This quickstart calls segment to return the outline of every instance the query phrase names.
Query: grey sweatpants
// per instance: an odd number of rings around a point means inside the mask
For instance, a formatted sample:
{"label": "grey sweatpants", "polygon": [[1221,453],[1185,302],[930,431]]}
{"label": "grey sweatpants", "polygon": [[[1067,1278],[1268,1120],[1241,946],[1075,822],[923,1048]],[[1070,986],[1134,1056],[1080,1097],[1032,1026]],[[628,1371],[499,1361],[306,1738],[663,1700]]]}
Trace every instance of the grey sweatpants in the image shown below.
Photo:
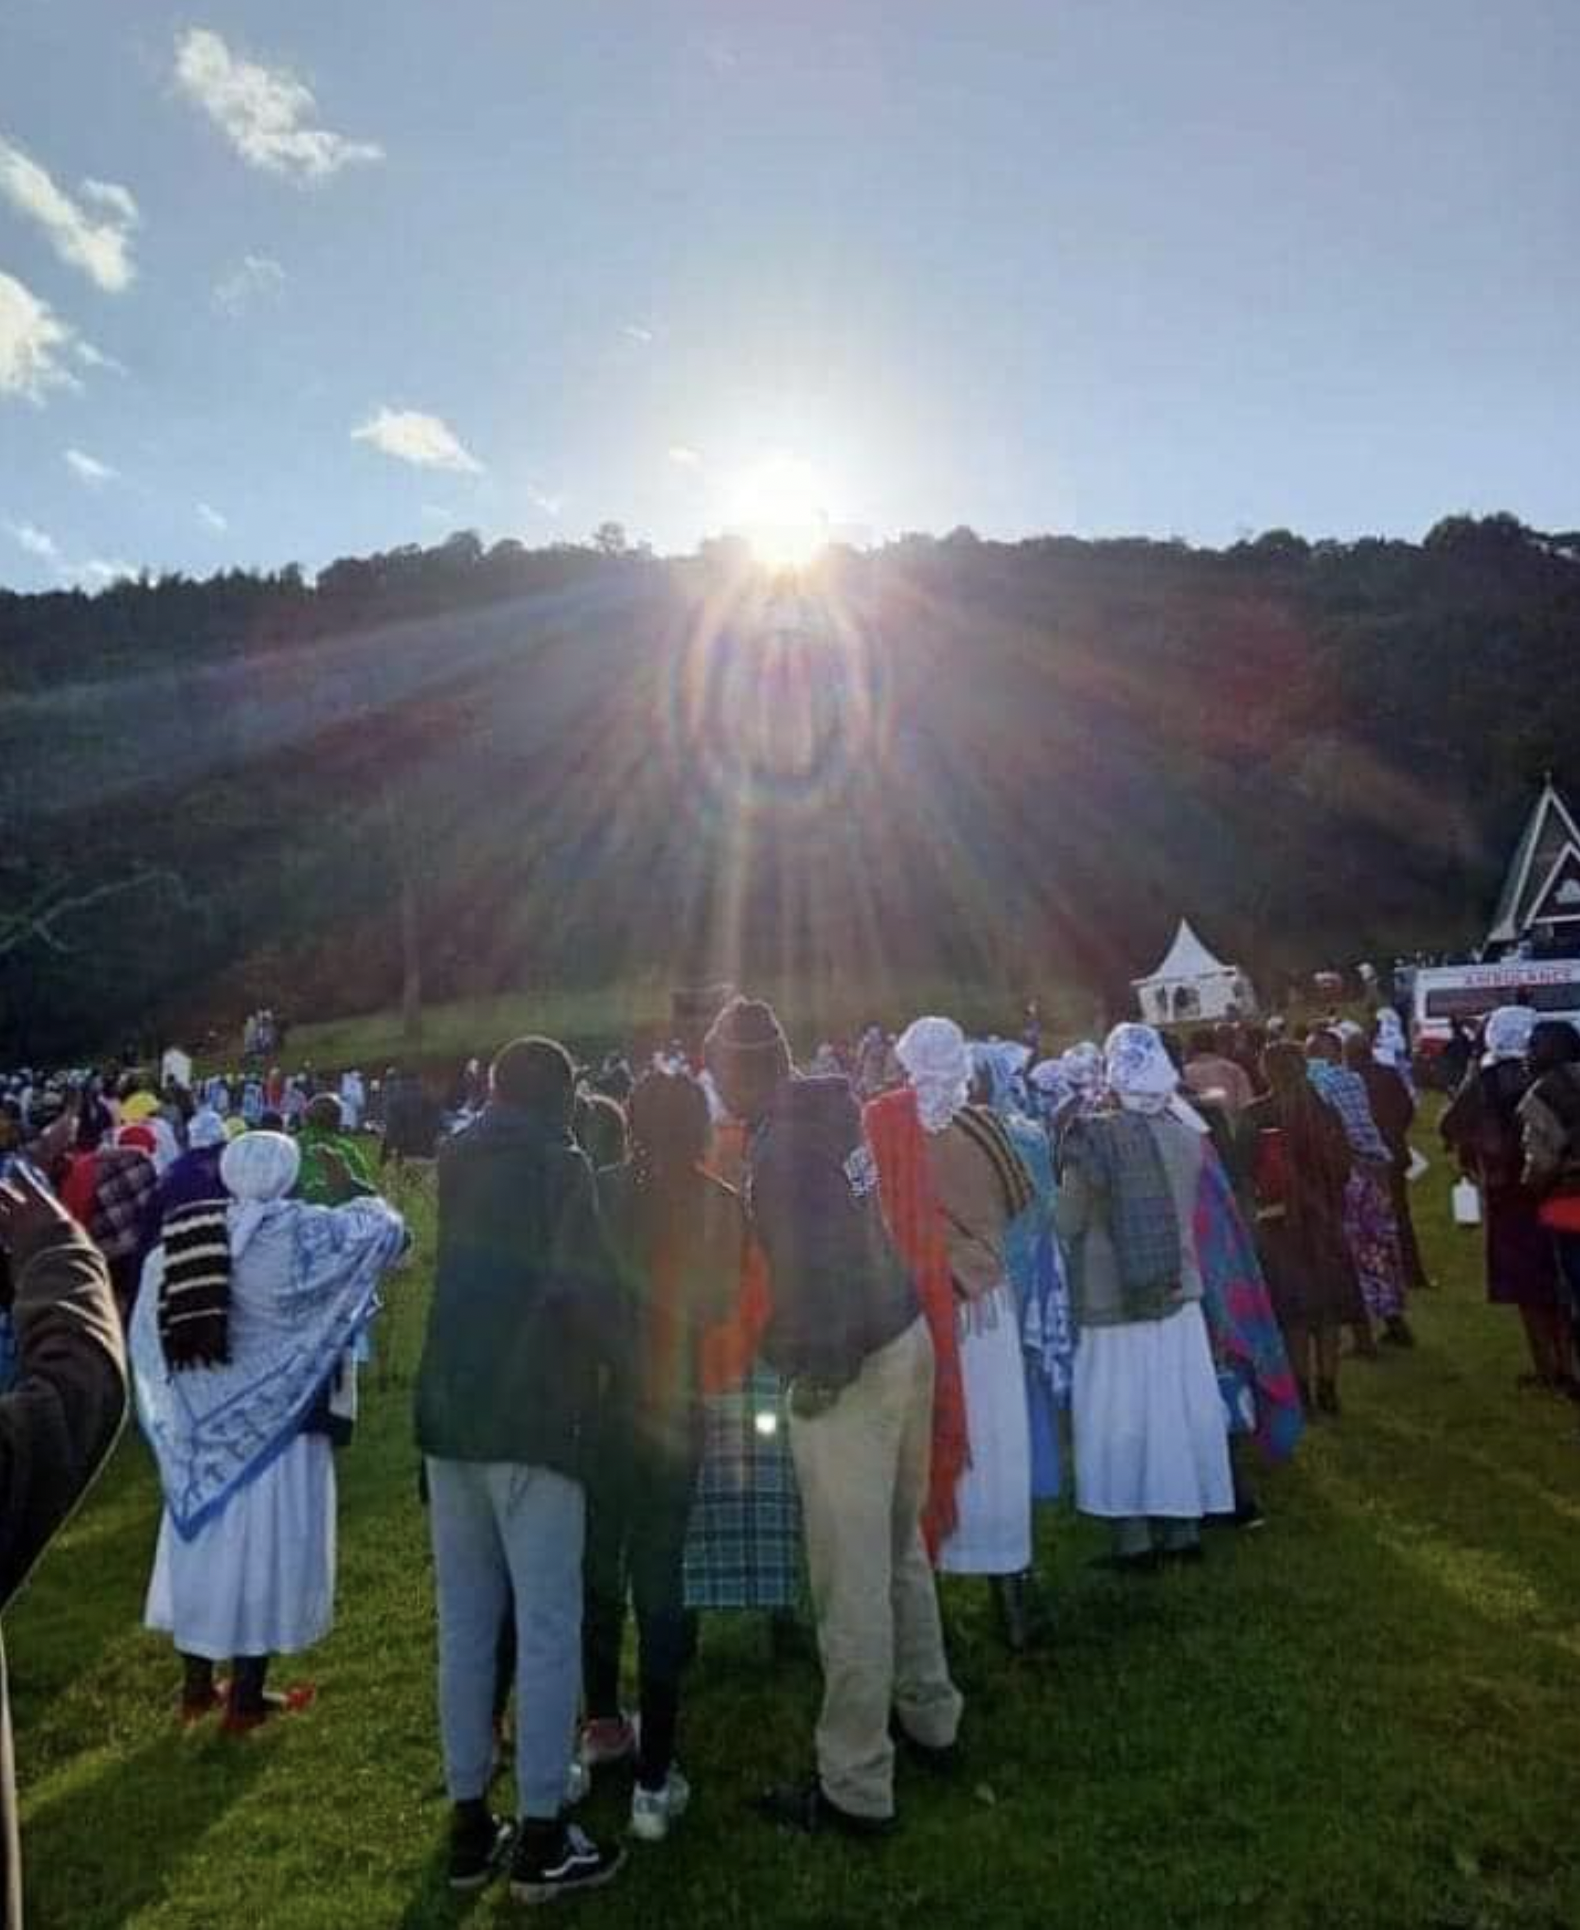
{"label": "grey sweatpants", "polygon": [[563,1807],[573,1746],[580,1683],[584,1498],[582,1486],[549,1469],[512,1463],[474,1463],[428,1458],[427,1467],[439,1621],[439,1703],[447,1788],[452,1802],[484,1797],[493,1772],[495,1670],[500,1629],[508,1601],[513,1593],[517,1636],[517,1812],[522,1818],[553,1820]]}

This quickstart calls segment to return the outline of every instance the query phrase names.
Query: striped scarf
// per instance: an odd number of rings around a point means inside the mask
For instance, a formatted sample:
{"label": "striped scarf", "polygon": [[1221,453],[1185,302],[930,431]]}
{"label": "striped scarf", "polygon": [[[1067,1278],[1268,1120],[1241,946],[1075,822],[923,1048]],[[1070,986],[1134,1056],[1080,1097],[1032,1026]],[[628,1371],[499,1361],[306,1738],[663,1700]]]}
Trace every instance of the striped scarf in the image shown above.
{"label": "striped scarf", "polygon": [[229,1200],[226,1196],[190,1202],[169,1211],[163,1222],[164,1267],[158,1288],[158,1332],[165,1361],[172,1372],[227,1363],[230,1357],[228,1325],[231,1283],[231,1259],[227,1215]]}

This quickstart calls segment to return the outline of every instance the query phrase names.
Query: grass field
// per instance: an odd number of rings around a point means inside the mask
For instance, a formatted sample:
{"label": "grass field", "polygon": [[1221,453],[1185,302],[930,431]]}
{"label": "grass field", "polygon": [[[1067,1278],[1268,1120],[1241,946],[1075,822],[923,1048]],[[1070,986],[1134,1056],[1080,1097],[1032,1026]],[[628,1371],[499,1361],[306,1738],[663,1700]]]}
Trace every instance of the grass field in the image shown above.
{"label": "grass field", "polygon": [[[670,980],[652,979],[619,986],[548,989],[425,1007],[422,1041],[414,1049],[402,1040],[399,1012],[392,1011],[292,1027],[283,1061],[288,1070],[307,1063],[325,1070],[358,1066],[374,1077],[389,1065],[422,1063],[453,1069],[473,1054],[486,1059],[507,1039],[528,1032],[549,1033],[587,1055],[639,1039],[664,1037],[670,1024]],[[947,1011],[976,1033],[1019,1034],[1026,993],[911,980],[871,986],[832,982],[814,995],[804,987],[754,981],[751,990],[774,1004],[798,1049],[810,1054],[822,1038],[853,1036],[877,1014],[893,1025],[927,1011]],[[1073,1038],[1089,1032],[1096,1022],[1091,999],[1074,987],[1050,987],[1039,994],[1043,1018],[1051,1034]],[[238,1041],[230,1048],[232,1061],[240,1055]]]}
{"label": "grass field", "polygon": [[[1214,1540],[1203,1569],[1125,1583],[1086,1568],[1103,1538],[1064,1510],[1043,1520],[1039,1560],[1057,1627],[1047,1655],[1014,1662],[996,1647],[982,1586],[945,1586],[953,1658],[967,1698],[968,1767],[958,1783],[901,1778],[902,1830],[878,1846],[784,1839],[751,1817],[747,1799],[770,1777],[805,1765],[818,1684],[814,1665],[769,1666],[764,1629],[749,1618],[710,1621],[692,1683],[682,1750],[697,1792],[692,1815],[667,1847],[634,1853],[618,1887],[573,1906],[589,1930],[617,1926],[1044,1925],[1073,1926],[1438,1926],[1442,1930],[1580,1925],[1580,1458],[1574,1411],[1513,1390],[1522,1357],[1514,1314],[1482,1303],[1475,1240],[1449,1228],[1441,1163],[1418,1188],[1418,1216],[1440,1291],[1418,1299],[1418,1351],[1345,1367],[1343,1420],[1310,1434],[1295,1463],[1262,1483],[1271,1524],[1262,1536]],[[433,1613],[407,1410],[432,1227],[421,1213],[418,1265],[396,1283],[393,1384],[370,1386],[360,1440],[342,1461],[340,1626],[306,1666],[323,1691],[312,1713],[241,1743],[176,1729],[172,1654],[137,1626],[156,1522],[154,1487],[136,1439],[51,1554],[7,1624],[32,1913],[44,1930],[106,1926],[485,1926],[516,1914],[502,1890],[459,1910],[441,1882],[445,1823],[432,1703]],[[594,1794],[591,1827],[618,1830],[626,1794],[618,1785]]]}

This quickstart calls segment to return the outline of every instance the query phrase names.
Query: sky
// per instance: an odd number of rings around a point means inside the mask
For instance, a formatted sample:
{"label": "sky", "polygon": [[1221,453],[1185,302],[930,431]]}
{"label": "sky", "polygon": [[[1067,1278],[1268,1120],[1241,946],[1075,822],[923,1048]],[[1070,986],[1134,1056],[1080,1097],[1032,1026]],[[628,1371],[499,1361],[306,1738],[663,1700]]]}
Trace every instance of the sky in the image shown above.
{"label": "sky", "polygon": [[896,0],[346,0],[332,7],[305,0],[5,0],[0,7],[0,582],[20,589],[105,581],[121,570],[304,566],[468,529],[533,544],[582,539],[606,518],[669,553],[746,519],[804,507],[859,539],[967,524],[985,535],[1137,533],[1214,544],[1280,525],[1314,536],[1420,535],[1443,513],[1507,509],[1542,528],[1580,527],[1580,9],[1565,0]]}

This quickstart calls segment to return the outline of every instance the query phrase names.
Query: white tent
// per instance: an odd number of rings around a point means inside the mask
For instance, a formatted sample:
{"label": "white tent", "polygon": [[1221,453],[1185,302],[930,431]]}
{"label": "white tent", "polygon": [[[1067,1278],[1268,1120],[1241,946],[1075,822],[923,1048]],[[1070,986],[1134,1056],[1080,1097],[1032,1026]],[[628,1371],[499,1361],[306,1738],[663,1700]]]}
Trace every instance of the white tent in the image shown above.
{"label": "white tent", "polygon": [[1181,919],[1173,944],[1155,972],[1133,982],[1143,1019],[1155,1025],[1226,1018],[1232,1011],[1244,1016],[1256,1010],[1254,988],[1241,968],[1223,963],[1207,948],[1185,919]]}

